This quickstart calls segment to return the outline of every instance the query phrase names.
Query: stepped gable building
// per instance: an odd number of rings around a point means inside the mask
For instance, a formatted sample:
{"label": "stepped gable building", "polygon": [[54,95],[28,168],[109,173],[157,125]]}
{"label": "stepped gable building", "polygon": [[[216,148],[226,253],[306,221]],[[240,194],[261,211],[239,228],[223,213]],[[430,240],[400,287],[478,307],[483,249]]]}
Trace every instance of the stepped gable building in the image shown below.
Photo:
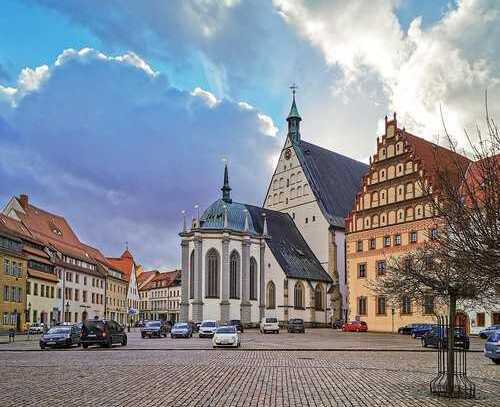
{"label": "stepped gable building", "polygon": [[131,253],[128,248],[127,248],[119,258],[112,258],[108,257],[107,260],[113,269],[120,271],[127,283],[127,312],[130,323],[136,322],[139,317],[139,306],[140,300],[139,291],[137,283],[137,266]]}
{"label": "stepped gable building", "polygon": [[[83,312],[87,312],[89,318],[104,316],[105,289],[105,272],[103,264],[105,260],[101,253],[96,249],[81,242],[64,217],[49,212],[35,206],[30,203],[27,195],[11,198],[1,213],[20,223],[25,230],[25,234],[42,243],[45,250],[54,266],[54,271],[59,280],[57,286],[57,306],[51,311],[52,315],[51,322],[76,322],[81,321]],[[41,260],[42,254],[39,246],[37,253]],[[49,292],[51,297],[51,288]]]}
{"label": "stepped gable building", "polygon": [[204,319],[212,319],[224,322],[233,319],[240,319],[244,325],[257,325],[263,316],[273,316],[284,322],[293,317],[302,318],[307,324],[324,324],[328,321],[327,308],[327,294],[333,283],[332,277],[326,272],[300,232],[289,214],[266,208],[235,202],[231,199],[228,172],[226,165],[221,198],[212,203],[200,218],[196,219],[190,230],[185,227],[181,233],[182,263],[181,321],[200,321]]}
{"label": "stepped gable building", "polygon": [[353,208],[346,220],[346,237],[349,314],[349,319],[359,319],[367,322],[369,329],[375,331],[396,332],[399,327],[411,323],[434,322],[434,300],[430,294],[422,304],[417,304],[403,296],[400,304],[389,304],[385,297],[378,296],[366,287],[368,279],[383,278],[386,268],[386,263],[389,258],[407,254],[420,245],[437,231],[438,220],[434,215],[429,199],[433,199],[424,191],[431,192],[438,189],[436,173],[438,159],[441,168],[458,161],[464,165],[468,165],[470,161],[465,157],[413,135],[398,127],[395,113],[393,120],[386,120],[385,133],[381,138],[377,138],[377,151],[370,159],[370,166],[357,197]]}
{"label": "stepped gable building", "polygon": [[345,219],[351,209],[363,177],[369,168],[366,164],[302,140],[300,125],[302,120],[297,109],[294,90],[291,109],[287,118],[288,126],[288,134],[277,165],[269,184],[264,203],[265,208],[289,214],[294,221],[297,228],[320,263],[334,281],[331,298],[335,301],[327,306],[331,309],[330,319],[346,318],[347,312],[347,305],[345,267]]}

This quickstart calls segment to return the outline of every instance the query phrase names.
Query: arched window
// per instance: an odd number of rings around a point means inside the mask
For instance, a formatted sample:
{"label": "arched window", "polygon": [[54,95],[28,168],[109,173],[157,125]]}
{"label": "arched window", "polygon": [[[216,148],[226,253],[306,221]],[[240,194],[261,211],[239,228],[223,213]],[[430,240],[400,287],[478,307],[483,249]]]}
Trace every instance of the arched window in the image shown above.
{"label": "arched window", "polygon": [[267,286],[267,308],[270,309],[275,309],[276,307],[276,291],[275,284],[271,281],[270,281]]}
{"label": "arched window", "polygon": [[304,290],[303,286],[301,282],[297,282],[295,285],[294,290],[294,307],[298,309],[304,309]]}
{"label": "arched window", "polygon": [[324,291],[323,287],[321,283],[318,283],[315,288],[315,310],[318,311],[323,311],[324,309]]}
{"label": "arched window", "polygon": [[295,175],[293,172],[290,176],[290,183],[293,184],[295,183]]}
{"label": "arched window", "polygon": [[280,178],[279,183],[279,187],[282,188],[283,188],[285,184],[284,179],[285,178]]}
{"label": "arched window", "polygon": [[274,190],[278,189],[278,179],[275,179],[273,182],[273,188]]}
{"label": "arched window", "polygon": [[250,300],[257,300],[257,263],[254,257],[251,257],[250,262]]}
{"label": "arched window", "polygon": [[301,186],[298,186],[297,189],[297,197],[303,196],[302,195],[302,190]]}
{"label": "arched window", "polygon": [[280,192],[279,197],[279,203],[283,203],[284,201],[284,193],[282,192]]}
{"label": "arched window", "polygon": [[233,299],[239,299],[240,297],[240,257],[237,251],[233,251],[230,256],[230,276],[229,280],[230,284],[229,297]]}
{"label": "arched window", "polygon": [[206,258],[206,276],[207,274],[206,283],[206,297],[217,298],[219,297],[219,282],[220,274],[219,269],[220,265],[219,256],[218,252],[213,248],[208,251]]}
{"label": "arched window", "polygon": [[194,249],[191,253],[189,263],[189,290],[190,299],[193,299],[195,294],[194,287],[195,265],[195,253]]}

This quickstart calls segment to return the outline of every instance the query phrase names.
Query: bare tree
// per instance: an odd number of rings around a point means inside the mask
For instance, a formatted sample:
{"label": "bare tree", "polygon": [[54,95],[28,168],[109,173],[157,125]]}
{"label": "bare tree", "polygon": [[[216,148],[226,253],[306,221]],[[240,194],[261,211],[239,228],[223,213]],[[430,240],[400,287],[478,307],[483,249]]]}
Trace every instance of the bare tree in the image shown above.
{"label": "bare tree", "polygon": [[498,128],[486,110],[486,134],[477,126],[474,138],[466,131],[470,158],[465,158],[463,153],[458,153],[456,144],[444,127],[449,149],[456,153],[443,155],[443,149],[435,146],[431,183],[422,182],[422,188],[435,215],[439,227],[430,233],[426,242],[406,255],[389,259],[385,277],[368,282],[368,286],[380,295],[384,295],[394,304],[399,304],[406,297],[423,303],[431,295],[439,306],[448,310],[449,324],[448,331],[447,386],[448,394],[452,395],[454,387],[453,378],[454,365],[453,350],[457,302],[462,304],[487,305],[496,300],[500,285],[500,137]]}

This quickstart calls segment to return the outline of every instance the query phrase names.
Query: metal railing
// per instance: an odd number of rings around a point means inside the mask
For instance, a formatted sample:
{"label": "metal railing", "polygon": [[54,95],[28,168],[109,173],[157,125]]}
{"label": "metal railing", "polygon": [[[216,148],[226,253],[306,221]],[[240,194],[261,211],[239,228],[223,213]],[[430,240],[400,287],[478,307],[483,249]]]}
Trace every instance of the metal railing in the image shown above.
{"label": "metal railing", "polygon": [[[476,397],[476,386],[467,376],[467,350],[465,344],[460,347],[454,346],[453,349],[448,349],[448,340],[447,333],[451,331],[448,317],[444,316],[437,316],[437,323],[438,329],[437,356],[438,374],[430,381],[430,393],[440,396],[452,398],[460,398],[471,399]],[[448,369],[449,362],[448,357],[453,357],[451,373]],[[450,351],[453,356],[449,355]]]}

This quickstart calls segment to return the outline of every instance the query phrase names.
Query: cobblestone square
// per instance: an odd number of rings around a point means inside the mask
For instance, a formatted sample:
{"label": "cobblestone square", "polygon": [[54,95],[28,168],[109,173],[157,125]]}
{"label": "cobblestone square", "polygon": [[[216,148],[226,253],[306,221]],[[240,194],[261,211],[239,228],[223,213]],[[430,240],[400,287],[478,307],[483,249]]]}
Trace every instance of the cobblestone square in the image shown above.
{"label": "cobblestone square", "polygon": [[130,334],[129,346],[122,348],[117,346],[110,350],[98,348],[38,351],[35,341],[20,341],[14,345],[0,344],[0,357],[2,406],[56,405],[75,406],[383,406],[500,406],[500,393],[499,368],[488,361],[478,350],[481,346],[480,339],[474,339],[473,346],[474,351],[469,353],[469,374],[478,386],[477,400],[460,401],[435,398],[429,395],[428,384],[435,371],[435,353],[429,350],[421,351],[417,342],[409,337],[383,334],[349,334],[327,330],[312,330],[304,335],[263,335],[250,331],[243,333],[243,346],[241,350],[212,350],[208,339],[171,340],[167,339],[143,340],[136,331]]}

